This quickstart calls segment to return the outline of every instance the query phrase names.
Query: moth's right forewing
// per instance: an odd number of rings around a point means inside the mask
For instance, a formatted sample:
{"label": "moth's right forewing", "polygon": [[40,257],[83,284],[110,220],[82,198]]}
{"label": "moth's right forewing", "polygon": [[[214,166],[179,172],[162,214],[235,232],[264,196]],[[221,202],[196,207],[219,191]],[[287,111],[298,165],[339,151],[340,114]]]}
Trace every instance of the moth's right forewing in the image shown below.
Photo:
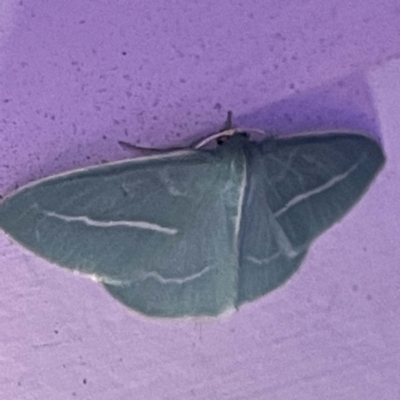
{"label": "moth's right forewing", "polygon": [[201,315],[216,315],[233,305],[236,293],[237,273],[234,239],[243,165],[238,161],[215,152],[191,151],[105,165],[49,178],[30,185],[5,200],[0,207],[0,226],[12,237],[38,255],[59,265],[92,277],[103,284],[115,297],[130,307],[150,315],[166,316]]}

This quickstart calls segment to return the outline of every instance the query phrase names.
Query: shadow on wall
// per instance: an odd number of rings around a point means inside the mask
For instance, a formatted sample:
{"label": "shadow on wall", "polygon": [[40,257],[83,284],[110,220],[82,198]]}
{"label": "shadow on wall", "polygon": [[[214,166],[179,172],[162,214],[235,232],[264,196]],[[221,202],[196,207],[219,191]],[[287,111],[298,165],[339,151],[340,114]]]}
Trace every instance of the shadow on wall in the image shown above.
{"label": "shadow on wall", "polygon": [[234,115],[234,122],[236,126],[262,129],[273,135],[283,136],[289,134],[317,131],[335,130],[360,131],[368,133],[380,142],[381,137],[379,127],[369,86],[364,73],[358,73],[304,93],[298,93],[246,115]]}
{"label": "shadow on wall", "polygon": [[[380,127],[375,115],[373,100],[365,75],[360,72],[306,92],[296,91],[293,95],[244,115],[240,115],[233,109],[233,122],[236,127],[254,128],[264,130],[268,134],[282,136],[298,133],[330,130],[361,131],[366,133],[381,142]],[[18,185],[25,184],[33,180],[72,169],[99,164],[102,158],[101,154],[107,154],[107,161],[115,161],[124,158],[115,136],[115,142],[109,141],[106,145],[95,138],[91,143],[86,139],[84,148],[75,146],[66,149],[57,156],[56,160],[62,160],[62,163],[55,163],[54,157],[46,154],[42,155],[42,161],[36,172],[32,174],[34,166],[30,166],[31,174],[25,174],[22,170]],[[189,145],[213,132],[220,130],[226,117],[221,111],[222,119],[215,120],[213,127],[206,132],[193,132],[193,136],[186,137],[184,141],[173,143],[178,147]],[[99,145],[106,147],[105,151],[99,151]],[[132,155],[125,153],[127,159]],[[268,92],[265,98],[268,102]],[[141,154],[131,154],[135,157]],[[103,130],[107,134],[107,127]],[[261,139],[260,136],[253,139]],[[226,108],[222,106],[221,110]]]}

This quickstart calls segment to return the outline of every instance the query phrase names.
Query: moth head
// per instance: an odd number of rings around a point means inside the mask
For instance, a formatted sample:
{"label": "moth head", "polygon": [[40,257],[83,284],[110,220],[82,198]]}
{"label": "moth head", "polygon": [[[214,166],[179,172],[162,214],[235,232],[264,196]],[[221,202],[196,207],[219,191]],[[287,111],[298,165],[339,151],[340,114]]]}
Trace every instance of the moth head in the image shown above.
{"label": "moth head", "polygon": [[216,138],[216,141],[218,145],[222,145],[233,138],[234,137],[240,137],[248,139],[249,138],[249,134],[248,133],[243,131],[238,131],[240,132],[235,132],[232,134],[226,135],[222,135]]}
{"label": "moth head", "polygon": [[247,130],[238,130],[236,127],[231,129],[227,129],[210,135],[206,137],[193,145],[192,148],[199,149],[211,146],[212,147],[223,145],[231,141],[235,142],[238,140],[249,139],[250,135],[248,134]]}

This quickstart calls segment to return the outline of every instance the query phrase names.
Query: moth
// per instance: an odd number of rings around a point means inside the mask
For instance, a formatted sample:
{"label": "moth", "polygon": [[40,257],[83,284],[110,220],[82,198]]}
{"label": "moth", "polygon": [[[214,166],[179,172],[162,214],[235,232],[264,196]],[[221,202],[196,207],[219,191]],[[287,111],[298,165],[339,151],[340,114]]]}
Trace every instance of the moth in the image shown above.
{"label": "moth", "polygon": [[[90,277],[102,285],[115,298],[127,306],[146,315],[159,317],[214,316],[257,299],[283,284],[299,267],[314,239],[342,218],[360,199],[385,163],[385,156],[379,143],[364,134],[348,132],[331,132],[279,138],[267,137],[260,141],[253,141],[244,129],[233,129],[228,122],[225,130],[212,135],[188,149],[181,149],[73,171],[45,178],[24,186],[5,198],[0,205],[0,226],[5,233],[34,253],[60,266]],[[212,148],[205,146],[216,139],[220,144]]]}

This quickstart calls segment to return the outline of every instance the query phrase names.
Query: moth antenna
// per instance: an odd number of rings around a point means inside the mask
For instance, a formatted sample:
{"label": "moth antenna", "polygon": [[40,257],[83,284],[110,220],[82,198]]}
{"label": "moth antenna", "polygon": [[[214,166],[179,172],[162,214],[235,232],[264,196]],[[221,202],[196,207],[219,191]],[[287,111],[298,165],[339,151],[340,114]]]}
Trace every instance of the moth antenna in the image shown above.
{"label": "moth antenna", "polygon": [[128,142],[122,141],[118,141],[119,145],[126,150],[133,151],[139,151],[146,154],[164,154],[170,152],[182,150],[184,150],[187,148],[183,147],[161,148],[151,148],[139,146],[136,145]]}
{"label": "moth antenna", "polygon": [[[234,126],[232,121],[233,119],[233,113],[230,109],[227,113],[227,117],[225,122],[220,130],[205,137],[191,144],[188,148],[195,149],[200,149],[205,146],[210,142],[216,139],[223,137],[229,137],[237,133],[237,129]],[[126,150],[132,151],[138,151],[142,152],[146,154],[160,154],[187,149],[187,147],[158,148],[151,148],[139,146],[128,142],[122,141],[118,141],[119,145]]]}
{"label": "moth antenna", "polygon": [[234,127],[232,122],[233,118],[233,113],[230,109],[227,113],[227,117],[225,122],[223,126],[219,132],[221,132],[233,129]]}

